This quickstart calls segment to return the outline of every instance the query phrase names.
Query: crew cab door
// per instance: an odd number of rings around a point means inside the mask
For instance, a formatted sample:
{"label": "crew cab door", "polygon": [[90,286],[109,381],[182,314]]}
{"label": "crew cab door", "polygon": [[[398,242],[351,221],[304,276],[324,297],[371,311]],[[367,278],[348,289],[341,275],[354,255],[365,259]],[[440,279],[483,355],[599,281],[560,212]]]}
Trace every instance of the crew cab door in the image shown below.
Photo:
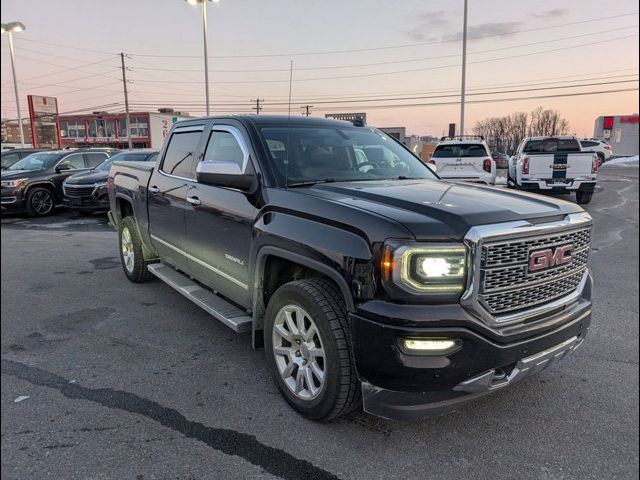
{"label": "crew cab door", "polygon": [[[256,211],[251,196],[241,191],[230,188],[202,184],[192,180],[189,185],[187,193],[186,218],[186,227],[187,249],[190,255],[190,263],[188,271],[192,276],[207,286],[245,307],[251,306],[249,269],[252,232]],[[243,172],[254,168],[250,158],[250,145],[240,127],[223,124],[214,124],[205,135],[206,141],[200,161],[215,162],[236,162]]]}
{"label": "crew cab door", "polygon": [[163,150],[158,164],[158,168],[154,169],[148,185],[147,198],[150,238],[162,261],[168,263],[181,270],[188,271],[189,266],[188,255],[186,248],[185,214],[187,191],[190,184],[194,179],[195,165],[199,151],[199,147],[205,124],[178,127],[174,129]]}

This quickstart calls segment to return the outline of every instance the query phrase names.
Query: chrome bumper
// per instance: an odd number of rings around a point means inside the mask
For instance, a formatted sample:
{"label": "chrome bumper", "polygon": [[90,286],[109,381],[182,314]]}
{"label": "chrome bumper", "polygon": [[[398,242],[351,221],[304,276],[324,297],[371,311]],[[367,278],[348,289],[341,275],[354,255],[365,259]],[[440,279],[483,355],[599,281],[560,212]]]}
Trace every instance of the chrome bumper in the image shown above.
{"label": "chrome bumper", "polygon": [[573,337],[551,348],[520,360],[508,375],[498,369],[493,369],[458,384],[453,390],[469,393],[488,393],[507,386],[527,377],[538,373],[564,357],[571,352],[579,348],[582,344],[586,335],[579,337]]}

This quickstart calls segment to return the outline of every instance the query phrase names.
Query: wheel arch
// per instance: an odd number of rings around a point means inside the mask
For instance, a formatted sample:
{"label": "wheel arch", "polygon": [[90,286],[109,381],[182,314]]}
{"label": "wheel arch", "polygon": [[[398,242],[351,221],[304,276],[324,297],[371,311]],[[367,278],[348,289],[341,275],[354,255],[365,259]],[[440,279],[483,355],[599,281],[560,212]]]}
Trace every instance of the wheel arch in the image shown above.
{"label": "wheel arch", "polygon": [[265,312],[269,297],[277,288],[283,284],[296,279],[318,277],[325,278],[334,283],[343,296],[347,310],[351,312],[355,311],[355,305],[352,292],[346,279],[336,270],[320,261],[298,253],[278,247],[270,246],[264,246],[257,253],[254,270],[253,301],[253,315],[252,340],[254,348],[262,347],[262,337],[259,333],[262,329]]}

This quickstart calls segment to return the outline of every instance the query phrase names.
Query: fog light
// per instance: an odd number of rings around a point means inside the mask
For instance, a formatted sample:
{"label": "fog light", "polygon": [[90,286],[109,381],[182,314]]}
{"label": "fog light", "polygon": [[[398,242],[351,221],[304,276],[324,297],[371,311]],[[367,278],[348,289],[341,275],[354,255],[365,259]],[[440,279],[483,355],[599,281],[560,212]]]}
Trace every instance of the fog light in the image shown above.
{"label": "fog light", "polygon": [[460,345],[458,341],[451,339],[441,339],[419,338],[408,338],[403,340],[403,345],[406,350],[413,353],[432,354],[441,354],[450,353],[458,349]]}

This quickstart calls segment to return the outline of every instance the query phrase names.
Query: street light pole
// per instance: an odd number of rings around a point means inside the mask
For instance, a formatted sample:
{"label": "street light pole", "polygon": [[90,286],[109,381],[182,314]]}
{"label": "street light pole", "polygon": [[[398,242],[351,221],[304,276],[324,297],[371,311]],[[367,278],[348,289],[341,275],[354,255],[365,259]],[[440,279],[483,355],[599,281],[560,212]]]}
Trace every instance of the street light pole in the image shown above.
{"label": "street light pole", "polygon": [[202,3],[203,34],[204,42],[204,62],[205,84],[206,111],[206,115],[209,116],[210,114],[210,93],[209,89],[208,66],[208,36],[207,13],[207,1],[205,0]]}
{"label": "street light pole", "polygon": [[464,0],[463,30],[462,49],[462,68],[461,91],[461,100],[460,123],[460,135],[464,135],[465,119],[465,108],[466,74],[466,60],[467,38],[467,20],[468,4],[468,0]]}
{"label": "street light pole", "polygon": [[208,117],[210,114],[210,92],[209,83],[208,60],[208,33],[207,10],[207,1],[212,1],[217,4],[220,0],[186,0],[190,5],[194,5],[202,4],[203,39],[204,43],[204,63],[205,85],[206,113]]}
{"label": "street light pole", "polygon": [[14,87],[14,89],[19,127],[19,132],[21,147],[25,146],[23,126],[21,111],[20,106],[18,86],[15,65],[15,53],[13,41],[13,32],[19,32],[25,30],[26,27],[20,22],[12,22],[10,23],[1,25],[2,33],[8,35],[10,50],[10,54]]}

